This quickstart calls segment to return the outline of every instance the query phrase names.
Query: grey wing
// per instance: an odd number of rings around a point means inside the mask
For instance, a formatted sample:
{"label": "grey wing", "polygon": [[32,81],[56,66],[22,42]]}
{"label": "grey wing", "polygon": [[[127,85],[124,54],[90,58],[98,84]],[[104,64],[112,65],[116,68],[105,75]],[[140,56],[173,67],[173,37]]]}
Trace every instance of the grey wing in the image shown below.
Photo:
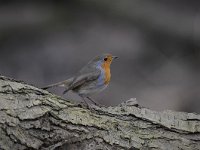
{"label": "grey wing", "polygon": [[67,79],[68,80],[63,81],[53,84],[47,86],[42,88],[43,89],[45,90],[50,88],[57,87],[68,87],[68,85],[70,85],[74,79],[75,78],[71,78]]}
{"label": "grey wing", "polygon": [[76,88],[80,87],[86,83],[97,80],[101,73],[101,71],[97,69],[91,69],[94,70],[89,72],[89,69],[88,71],[86,70],[81,72],[75,77],[73,81],[69,86],[63,93],[64,94],[70,90],[76,89]]}

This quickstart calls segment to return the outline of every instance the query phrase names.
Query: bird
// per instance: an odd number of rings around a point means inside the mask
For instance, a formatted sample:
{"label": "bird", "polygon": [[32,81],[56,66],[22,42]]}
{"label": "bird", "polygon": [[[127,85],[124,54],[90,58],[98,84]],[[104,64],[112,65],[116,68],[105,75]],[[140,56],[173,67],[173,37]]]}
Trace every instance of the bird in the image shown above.
{"label": "bird", "polygon": [[42,88],[44,90],[55,87],[64,87],[65,89],[63,93],[64,94],[71,90],[72,91],[80,96],[84,101],[87,105],[89,107],[88,102],[87,104],[86,99],[90,100],[92,102],[96,105],[98,105],[91,97],[91,96],[100,92],[107,88],[110,82],[111,76],[110,66],[114,59],[119,58],[116,56],[111,55],[113,54],[103,54],[95,57],[90,61],[77,73],[72,77],[66,80],[53,84],[47,86]]}

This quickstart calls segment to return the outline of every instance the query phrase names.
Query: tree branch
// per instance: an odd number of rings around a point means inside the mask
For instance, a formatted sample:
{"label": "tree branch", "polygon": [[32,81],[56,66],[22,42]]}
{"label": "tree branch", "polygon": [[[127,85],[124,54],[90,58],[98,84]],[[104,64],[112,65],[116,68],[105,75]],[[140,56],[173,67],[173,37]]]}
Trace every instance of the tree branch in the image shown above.
{"label": "tree branch", "polygon": [[115,107],[100,107],[94,106],[92,111],[48,92],[22,82],[16,81],[12,79],[0,76],[0,149],[12,150],[15,149],[68,149],[76,150],[80,149],[84,150],[93,149],[106,149],[110,150],[127,149],[133,148],[142,149],[200,149],[200,115],[190,113],[169,111],[157,112],[146,108],[142,108],[136,104],[134,98]]}

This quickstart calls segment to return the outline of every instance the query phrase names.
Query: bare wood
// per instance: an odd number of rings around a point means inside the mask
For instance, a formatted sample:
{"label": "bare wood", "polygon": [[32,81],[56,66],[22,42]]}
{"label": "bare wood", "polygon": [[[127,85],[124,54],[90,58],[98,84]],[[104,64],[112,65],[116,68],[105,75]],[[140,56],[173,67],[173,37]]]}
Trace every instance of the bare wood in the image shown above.
{"label": "bare wood", "polygon": [[0,149],[12,150],[15,149],[69,149],[75,150],[80,149],[85,150],[104,149],[113,150],[134,148],[141,149],[184,149],[189,150],[194,149],[200,149],[200,115],[192,113],[179,112],[169,111],[157,112],[146,108],[142,108],[137,105],[134,100],[130,100],[115,107],[104,107],[100,108],[96,106],[93,107],[93,111],[89,110],[55,95],[43,90],[19,81],[0,76]]}

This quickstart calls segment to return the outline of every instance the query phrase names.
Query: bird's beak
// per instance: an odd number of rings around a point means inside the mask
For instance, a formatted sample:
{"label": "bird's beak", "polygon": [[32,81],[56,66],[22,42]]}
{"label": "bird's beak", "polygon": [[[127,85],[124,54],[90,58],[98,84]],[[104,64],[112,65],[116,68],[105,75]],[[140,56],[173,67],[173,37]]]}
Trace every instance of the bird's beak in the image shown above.
{"label": "bird's beak", "polygon": [[112,59],[117,59],[119,57],[117,56],[112,56]]}

